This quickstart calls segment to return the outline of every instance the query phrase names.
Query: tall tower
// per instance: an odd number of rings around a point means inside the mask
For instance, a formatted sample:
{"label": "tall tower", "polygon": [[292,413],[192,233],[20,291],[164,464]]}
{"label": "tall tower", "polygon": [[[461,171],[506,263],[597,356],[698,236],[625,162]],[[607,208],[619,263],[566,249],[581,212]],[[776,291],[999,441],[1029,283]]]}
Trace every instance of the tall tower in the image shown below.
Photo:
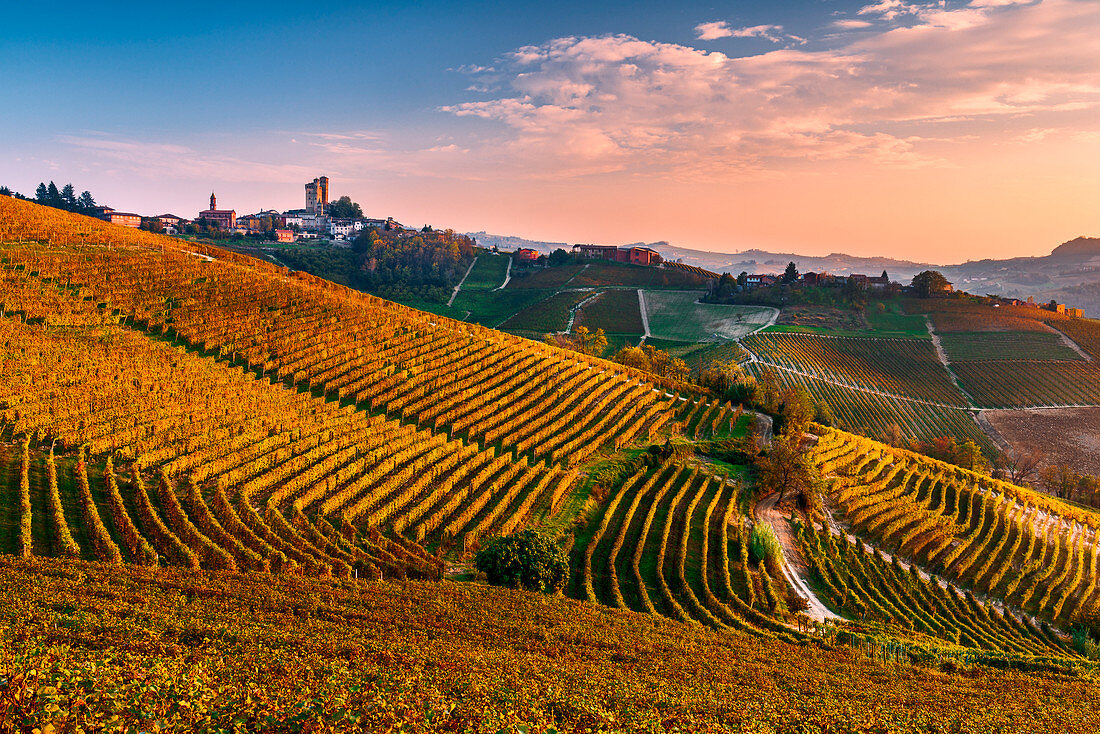
{"label": "tall tower", "polygon": [[214,212],[217,208],[216,205],[216,198],[213,190],[210,196],[210,210]]}
{"label": "tall tower", "polygon": [[325,175],[305,184],[306,211],[318,215],[323,215],[327,212],[329,197],[329,179]]}

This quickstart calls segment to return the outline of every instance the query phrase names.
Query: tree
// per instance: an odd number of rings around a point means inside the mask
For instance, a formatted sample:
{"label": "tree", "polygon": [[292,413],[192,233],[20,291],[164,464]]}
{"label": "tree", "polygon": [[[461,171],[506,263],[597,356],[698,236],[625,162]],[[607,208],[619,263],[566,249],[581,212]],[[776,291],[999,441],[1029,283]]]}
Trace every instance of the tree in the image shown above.
{"label": "tree", "polygon": [[1025,452],[1019,452],[1010,450],[999,455],[996,460],[995,465],[998,473],[1013,484],[1022,485],[1037,478],[1040,464],[1044,461],[1045,456],[1042,450],[1037,447]]}
{"label": "tree", "polygon": [[888,274],[886,270],[885,269],[882,273],[881,278],[884,282],[889,283],[889,278]]}
{"label": "tree", "polygon": [[911,286],[919,298],[930,298],[943,294],[951,284],[940,272],[926,270],[914,276]]}
{"label": "tree", "polygon": [[779,396],[779,402],[776,428],[778,432],[793,435],[800,437],[807,425],[813,418],[815,414],[815,404],[811,395],[803,387],[785,389]]}
{"label": "tree", "polygon": [[349,196],[344,196],[329,204],[328,211],[329,216],[336,218],[362,218],[364,214],[359,204],[352,201]]}
{"label": "tree", "polygon": [[799,279],[799,274],[795,264],[792,260],[787,266],[784,273],[781,278],[781,281],[786,284],[790,284],[795,282]]}
{"label": "tree", "polygon": [[77,202],[77,210],[87,213],[95,209],[96,203],[90,191],[86,190],[81,193],[81,194]]}
{"label": "tree", "polygon": [[72,183],[66,183],[62,189],[60,195],[65,209],[69,211],[75,211],[77,207],[77,198],[75,193],[75,189]]}
{"label": "tree", "polygon": [[36,189],[35,196],[35,202],[42,205],[48,205],[48,190],[45,183],[40,183]]}
{"label": "tree", "polygon": [[577,347],[577,351],[596,357],[602,356],[608,345],[608,341],[602,328],[598,328],[595,332],[591,332],[586,326],[579,326],[576,330],[574,337]]}
{"label": "tree", "polygon": [[566,264],[572,260],[572,255],[562,248],[557,248],[551,252],[547,259],[547,264],[551,266],[558,266]]}
{"label": "tree", "polygon": [[531,591],[556,592],[563,589],[568,577],[568,564],[564,551],[550,539],[533,530],[525,530],[519,533],[495,539],[479,551],[475,558],[475,567],[485,574],[489,583],[510,588],[521,588]]}
{"label": "tree", "polygon": [[50,181],[47,188],[47,205],[57,208],[62,208],[62,199],[61,194],[56,185],[53,181]]}
{"label": "tree", "polygon": [[768,451],[756,459],[756,468],[758,473],[757,486],[764,494],[779,493],[777,502],[781,502],[785,494],[806,495],[807,504],[812,507],[820,504],[820,498],[813,497],[820,492],[820,483],[812,464],[801,447],[801,434],[784,434],[774,439]]}
{"label": "tree", "polygon": [[1058,464],[1046,468],[1042,472],[1042,478],[1048,489],[1054,492],[1056,496],[1062,499],[1072,499],[1074,493],[1081,483],[1082,477],[1069,466],[1065,464]]}

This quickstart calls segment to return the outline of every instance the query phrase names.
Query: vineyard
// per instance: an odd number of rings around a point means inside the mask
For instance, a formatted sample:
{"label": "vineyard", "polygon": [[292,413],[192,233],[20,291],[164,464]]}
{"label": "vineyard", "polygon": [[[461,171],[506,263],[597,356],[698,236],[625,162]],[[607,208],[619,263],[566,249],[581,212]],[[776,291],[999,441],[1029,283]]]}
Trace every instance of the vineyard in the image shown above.
{"label": "vineyard", "polygon": [[764,568],[750,559],[742,517],[737,508],[741,482],[671,461],[639,472],[623,481],[614,491],[586,545],[577,549],[579,596],[614,608],[630,609],[721,630],[733,629],[757,635],[792,640],[806,639],[786,626],[787,602]]}
{"label": "vineyard", "polygon": [[895,397],[887,394],[858,389],[755,362],[747,365],[748,372],[760,379],[771,381],[783,388],[803,388],[817,401],[829,406],[837,427],[872,437],[881,437],[888,434],[892,426],[897,425],[905,436],[922,440],[930,440],[943,436],[955,437],[960,442],[973,441],[983,448],[991,448],[992,443],[967,410],[955,407],[937,405]]}
{"label": "vineyard", "polygon": [[1090,618],[1100,610],[1097,532],[1100,527],[1100,516],[1044,495],[881,444],[834,431],[826,434],[815,448],[815,460],[824,475],[832,476],[829,497],[855,532],[879,545],[970,588],[974,592],[1000,599],[1011,606],[1060,625]]}
{"label": "vineyard", "polygon": [[500,328],[509,331],[527,331],[543,334],[564,331],[568,323],[570,312],[578,304],[593,295],[590,291],[562,291],[523,309],[503,323]]}
{"label": "vineyard", "polygon": [[591,332],[601,327],[606,333],[640,335],[645,331],[642,322],[637,291],[617,289],[604,291],[593,300],[587,303],[578,311],[573,327],[586,326]]}
{"label": "vineyard", "polygon": [[268,731],[561,731],[799,731],[987,731],[1093,732],[1100,699],[1095,683],[1086,676],[987,669],[959,674],[880,663],[844,649],[828,649],[732,634],[564,599],[483,586],[409,582],[352,583],[261,575],[195,575],[173,569],[113,568],[84,562],[0,559],[0,624],[6,631],[0,652],[0,673],[6,682],[0,702],[6,721],[25,730],[148,731],[241,730],[251,722]]}
{"label": "vineyard", "polygon": [[[827,521],[769,525],[759,515],[769,420],[686,384],[676,386],[615,363],[406,307],[230,252],[128,229],[0,197],[0,524],[0,718],[17,709],[27,730],[51,721],[56,730],[237,728],[453,731],[737,730],[767,722],[779,731],[909,727],[915,732],[944,717],[963,732],[1030,721],[1043,701],[1041,726],[1071,730],[1081,701],[1095,701],[1094,666],[1065,631],[1100,614],[1100,516],[1049,497],[847,433],[815,426],[801,441],[824,481]],[[912,438],[956,437],[990,447],[929,339],[832,338],[809,334],[764,332],[702,347],[711,361],[745,362],[750,373],[783,386],[800,386],[832,408],[838,425],[878,436],[895,425]],[[1059,396],[1100,402],[1096,368],[1049,331],[948,335],[959,380],[983,404]],[[571,569],[567,599],[448,582],[489,540],[529,527],[548,529],[565,545]],[[644,291],[654,333],[748,333],[774,320],[774,310],[695,303],[698,292]],[[514,270],[505,292],[522,304],[504,327],[528,333],[564,329],[569,312],[594,291],[543,291]],[[575,325],[642,333],[638,289],[607,289],[580,310]],[[554,274],[590,289],[623,272],[650,288],[703,277],[689,268],[629,268],[599,263]],[[502,285],[508,259],[482,253],[453,309]],[[989,709],[987,691],[1004,689],[1015,698]],[[1024,349],[1057,361],[1007,359]]]}
{"label": "vineyard", "polygon": [[930,342],[916,339],[869,339],[821,336],[808,334],[762,332],[743,339],[742,345],[764,363],[854,387],[867,388],[899,396],[956,407],[967,407],[967,401],[954,386]]}
{"label": "vineyard", "polygon": [[1051,332],[1025,331],[1021,332],[948,332],[941,336],[942,343],[951,362],[990,360],[1081,360],[1082,356],[1064,343],[1060,335]]}
{"label": "vineyard", "polygon": [[1058,658],[1077,655],[1070,644],[1053,633],[1043,631],[1025,616],[1017,617],[976,599],[973,594],[926,577],[914,566],[906,567],[894,557],[887,559],[876,549],[870,552],[863,544],[823,530],[803,525],[798,533],[799,547],[833,608],[863,621],[872,620],[885,624],[894,636],[980,649],[1004,654]]}
{"label": "vineyard", "polygon": [[[215,250],[193,253],[173,249],[177,243],[131,231],[119,231],[114,247],[75,245],[110,234],[102,223],[5,199],[2,239],[21,242],[3,249],[0,336],[6,355],[0,398],[5,434],[29,459],[6,458],[4,470],[12,492],[34,476],[36,491],[23,503],[20,522],[30,522],[39,549],[75,548],[80,556],[111,562],[149,560],[147,546],[168,564],[205,568],[294,570],[320,574],[439,572],[440,563],[418,544],[470,551],[486,536],[509,533],[535,516],[552,514],[575,481],[577,465],[602,448],[649,437],[673,419],[670,400],[626,368],[419,312]],[[76,465],[95,477],[75,498],[44,499],[40,466],[50,445],[65,456],[82,455]],[[84,527],[69,545],[64,527]],[[20,534],[19,552],[36,546]]]}
{"label": "vineyard", "polygon": [[1001,360],[997,361],[976,361],[953,363],[952,367],[962,386],[979,406],[993,408],[1020,408],[1033,406],[1100,405],[1100,367],[1096,362],[1072,361],[1041,361]]}

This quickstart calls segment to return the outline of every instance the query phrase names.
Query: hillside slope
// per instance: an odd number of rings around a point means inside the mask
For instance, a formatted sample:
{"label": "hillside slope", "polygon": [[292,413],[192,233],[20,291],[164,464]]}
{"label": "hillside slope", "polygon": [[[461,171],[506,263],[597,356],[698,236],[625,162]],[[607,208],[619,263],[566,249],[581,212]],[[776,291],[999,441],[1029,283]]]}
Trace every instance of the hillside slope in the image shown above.
{"label": "hillside slope", "polygon": [[711,631],[555,597],[451,583],[354,583],[213,574],[202,577],[171,570],[114,569],[80,562],[0,559],[0,624],[6,631],[0,653],[0,676],[11,683],[0,691],[0,720],[29,729],[42,726],[175,731],[216,728],[279,731],[542,731],[887,732],[1095,732],[1100,695],[1090,679],[1043,673],[1023,674],[982,669],[951,673],[871,661],[852,649],[828,650]]}
{"label": "hillside slope", "polygon": [[[615,364],[427,314],[211,247],[192,253],[184,243],[9,199],[0,200],[0,335],[8,365],[0,379],[0,408],[9,445],[4,472],[17,498],[25,481],[40,477],[47,445],[76,463],[92,480],[77,478],[75,495],[65,494],[65,471],[57,494],[34,486],[0,538],[10,548],[47,548],[72,525],[96,528],[88,540],[100,560],[137,559],[140,533],[171,564],[211,568],[286,567],[345,576],[395,567],[407,556],[414,565],[437,565],[419,547],[387,546],[375,531],[405,536],[417,542],[471,549],[483,535],[510,532],[538,513],[553,514],[577,477],[575,468],[603,446],[651,436],[672,419],[671,399],[639,373]],[[106,469],[108,455],[117,462],[117,477]],[[31,538],[13,539],[22,523]],[[117,502],[111,481],[123,488]]]}

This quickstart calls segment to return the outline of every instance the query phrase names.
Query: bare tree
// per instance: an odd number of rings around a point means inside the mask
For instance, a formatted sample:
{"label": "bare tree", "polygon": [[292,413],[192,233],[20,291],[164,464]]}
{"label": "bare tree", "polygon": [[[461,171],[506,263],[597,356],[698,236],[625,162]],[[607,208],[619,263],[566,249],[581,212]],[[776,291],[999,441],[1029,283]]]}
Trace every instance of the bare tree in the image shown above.
{"label": "bare tree", "polygon": [[1039,448],[1032,448],[1025,451],[1009,450],[1001,455],[998,460],[998,467],[1004,478],[1014,484],[1020,485],[1039,479],[1039,467],[1044,461],[1046,457],[1045,453]]}

